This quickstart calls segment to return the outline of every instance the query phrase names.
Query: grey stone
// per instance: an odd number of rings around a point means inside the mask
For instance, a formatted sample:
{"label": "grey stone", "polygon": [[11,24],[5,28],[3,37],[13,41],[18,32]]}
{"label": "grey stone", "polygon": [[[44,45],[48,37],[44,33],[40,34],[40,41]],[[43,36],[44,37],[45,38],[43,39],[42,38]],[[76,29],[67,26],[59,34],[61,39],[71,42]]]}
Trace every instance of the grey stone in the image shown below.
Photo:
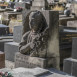
{"label": "grey stone", "polygon": [[19,43],[13,42],[7,42],[9,43],[5,43],[4,52],[5,50],[5,59],[10,61],[14,61],[15,53],[19,51],[18,47],[19,45]]}
{"label": "grey stone", "polygon": [[77,59],[77,38],[72,38],[72,58]]}
{"label": "grey stone", "polygon": [[15,26],[14,28],[13,37],[13,41],[19,43],[21,42],[22,35],[23,29],[22,31],[23,27],[24,26]]}
{"label": "grey stone", "polygon": [[12,42],[13,41],[13,37],[11,36],[3,36],[1,37],[0,38],[0,51],[3,51],[4,53],[4,44],[7,42]]}
{"label": "grey stone", "polygon": [[64,72],[68,73],[69,74],[77,77],[77,67],[76,69],[77,65],[77,60],[72,58],[66,59],[67,61],[64,62],[67,64],[64,64]]}
{"label": "grey stone", "polygon": [[69,74],[71,74],[72,68],[71,69],[72,65],[72,59],[70,58],[66,58],[68,59],[64,59],[63,66],[63,71]]}
{"label": "grey stone", "polygon": [[43,9],[41,8],[45,9],[45,0],[34,0],[32,3],[31,11],[32,10],[38,10],[36,9],[41,10]]}
{"label": "grey stone", "polygon": [[[59,36],[58,35],[59,31],[58,33],[58,28],[59,22],[58,24],[59,17],[59,13],[56,11],[41,11],[42,15],[43,13],[44,18],[46,21],[45,22],[46,24],[43,25],[46,25],[47,24],[48,28],[46,31],[46,35],[45,38],[46,42],[43,43],[47,43],[43,45],[46,45],[46,48],[42,48],[43,46],[42,44],[41,47],[42,49],[44,50],[40,51],[40,46],[38,49],[40,56],[40,57],[45,58],[46,55],[47,57],[46,58],[50,60],[47,62],[49,66],[47,67],[51,67],[51,65],[53,65],[54,68],[56,65],[59,66],[59,37],[58,39]],[[23,32],[24,30],[23,34],[29,31],[31,31],[29,27],[29,13],[31,12],[26,13],[24,10],[23,15]],[[55,62],[52,62],[53,64],[51,64],[51,59],[53,58],[54,56],[55,58],[53,61]],[[47,51],[47,55],[45,52]],[[22,44],[21,42],[20,44]],[[58,66],[57,68],[59,68]],[[25,44],[26,46],[26,43]],[[21,46],[22,48],[22,45]],[[47,47],[47,50],[46,49]],[[44,56],[41,56],[42,55]]]}
{"label": "grey stone", "polygon": [[31,57],[27,55],[24,55],[20,53],[16,53],[15,58],[15,66],[16,68],[19,67],[31,68],[38,67],[45,68],[46,66],[46,60],[42,58],[35,57]]}
{"label": "grey stone", "polygon": [[53,68],[51,71],[46,69],[38,68],[31,68],[33,69],[18,67],[20,68],[11,69],[3,68],[5,69],[0,69],[0,72],[8,72],[13,73],[11,74],[15,77],[73,77],[75,76],[71,76],[67,74],[63,74],[65,73],[59,71],[55,72],[54,73]]}
{"label": "grey stone", "polygon": [[77,77],[77,59],[73,59],[72,62],[72,72],[71,72],[73,76],[76,76]]}
{"label": "grey stone", "polygon": [[68,21],[67,23],[67,27],[77,27],[77,20],[72,20],[74,21]]}

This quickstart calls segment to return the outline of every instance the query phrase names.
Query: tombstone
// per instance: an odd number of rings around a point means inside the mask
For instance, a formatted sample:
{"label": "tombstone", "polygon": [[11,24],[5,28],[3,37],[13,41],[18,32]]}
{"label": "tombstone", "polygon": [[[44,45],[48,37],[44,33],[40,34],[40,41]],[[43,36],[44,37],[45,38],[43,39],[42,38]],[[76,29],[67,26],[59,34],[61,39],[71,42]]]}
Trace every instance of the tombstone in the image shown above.
{"label": "tombstone", "polygon": [[5,50],[5,59],[10,61],[14,62],[15,53],[19,51],[18,50],[19,43],[13,42],[9,42],[5,43],[4,52]]}
{"label": "tombstone", "polygon": [[[38,53],[39,57],[35,55],[30,57],[36,57],[40,58],[47,59],[47,67],[52,67],[53,66],[55,68],[59,69],[59,45],[58,30],[58,12],[56,11],[40,11],[42,12],[38,11],[34,11],[37,13],[38,12],[39,13],[44,17],[45,17],[42,22],[43,22],[45,23],[41,26],[45,26],[44,30],[48,31],[46,33],[46,34],[43,39],[45,38],[46,41],[45,44],[44,44],[42,42],[44,41],[40,42],[42,41],[39,41],[39,45],[41,42],[42,51],[40,51],[39,47],[40,48],[39,46],[38,49],[35,49],[39,51],[39,55]],[[30,31],[29,24],[29,20],[28,16],[30,16],[28,14],[30,14],[30,12],[27,14],[27,17],[25,12],[24,11],[23,16],[23,21],[24,19],[23,23],[23,27],[24,25],[23,30],[23,34],[24,34],[29,31]],[[23,47],[22,44],[23,44],[21,41],[19,48]],[[43,46],[46,47],[46,48],[43,48],[43,47],[42,44],[43,44],[44,45],[47,45],[47,46]],[[22,49],[20,52],[23,54]],[[16,64],[14,65],[18,65],[17,61],[16,63],[15,61]],[[34,55],[35,53],[37,51],[34,51]],[[22,39],[25,38],[24,36]],[[22,61],[23,60],[19,61],[22,62]],[[40,18],[39,15],[38,17]],[[24,67],[26,66],[21,66]],[[56,46],[56,50],[55,48]],[[42,49],[46,49],[44,50]],[[25,55],[27,55],[26,53]],[[37,44],[37,41],[36,42]]]}
{"label": "tombstone", "polygon": [[[18,47],[19,49],[19,43],[21,42],[22,32],[22,28],[24,27],[20,26],[15,26],[14,29],[13,38],[13,42],[11,42],[5,43],[4,52],[5,50],[5,59],[10,61],[14,62],[15,53],[19,51]],[[12,54],[12,55],[9,54],[13,53]]]}
{"label": "tombstone", "polygon": [[12,42],[13,41],[13,37],[11,36],[1,36],[0,39],[0,51],[4,52],[4,44],[8,42]]}
{"label": "tombstone", "polygon": [[47,2],[48,4],[47,0],[34,0],[32,3],[31,11],[32,10],[43,10],[47,9]]}
{"label": "tombstone", "polygon": [[76,56],[77,52],[77,38],[73,37],[75,38],[72,38],[72,57],[73,59],[77,59],[77,54]]}
{"label": "tombstone", "polygon": [[75,20],[73,21],[68,21],[67,23],[67,27],[77,27],[77,21]]}
{"label": "tombstone", "polygon": [[26,68],[28,67],[29,68],[36,68],[37,67],[46,68],[46,61],[47,63],[46,59],[36,57],[32,57],[25,55],[22,54],[17,52],[15,56],[15,68],[19,67],[23,67],[22,66]]}
{"label": "tombstone", "polygon": [[19,43],[21,42],[22,34],[22,32],[23,26],[15,26],[14,28],[13,37],[13,41]]}
{"label": "tombstone", "polygon": [[[77,51],[76,43],[77,45],[77,38],[72,38],[72,58],[68,59],[65,59],[64,62],[64,72],[65,72],[77,77],[77,71],[76,73],[77,67],[76,69],[77,65],[77,58],[76,53],[77,55],[76,51]],[[69,62],[69,66],[68,64]],[[67,68],[68,67],[70,68]]]}

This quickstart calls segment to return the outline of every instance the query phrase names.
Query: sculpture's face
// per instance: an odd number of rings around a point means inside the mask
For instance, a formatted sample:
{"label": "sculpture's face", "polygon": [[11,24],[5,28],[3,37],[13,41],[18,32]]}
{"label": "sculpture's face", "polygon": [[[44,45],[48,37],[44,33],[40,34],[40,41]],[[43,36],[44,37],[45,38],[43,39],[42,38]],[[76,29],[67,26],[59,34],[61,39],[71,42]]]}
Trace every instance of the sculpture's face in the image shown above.
{"label": "sculpture's face", "polygon": [[29,22],[30,28],[36,32],[40,31],[42,27],[41,25],[42,21],[42,15],[40,13],[36,12],[32,12],[29,17]]}

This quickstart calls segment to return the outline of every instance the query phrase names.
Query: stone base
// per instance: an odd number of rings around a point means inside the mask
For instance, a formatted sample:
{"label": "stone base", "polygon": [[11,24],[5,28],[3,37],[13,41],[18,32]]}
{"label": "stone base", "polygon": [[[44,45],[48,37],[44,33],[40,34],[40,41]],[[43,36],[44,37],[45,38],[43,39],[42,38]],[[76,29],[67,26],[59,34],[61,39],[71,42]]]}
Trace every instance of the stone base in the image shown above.
{"label": "stone base", "polygon": [[0,51],[0,69],[5,67],[5,54],[4,53]]}
{"label": "stone base", "polygon": [[5,59],[10,61],[14,61],[15,53],[19,51],[18,49],[19,43],[13,42],[7,42],[9,43],[5,43],[5,49],[4,47],[5,53]]}
{"label": "stone base", "polygon": [[77,77],[77,60],[75,59],[69,58],[64,60],[64,64],[63,71],[69,74]]}
{"label": "stone base", "polygon": [[15,58],[15,66],[16,68],[19,67],[32,68],[38,67],[45,68],[46,68],[47,64],[46,66],[46,59],[34,57],[29,57],[31,56],[24,55],[20,53],[16,53]]}

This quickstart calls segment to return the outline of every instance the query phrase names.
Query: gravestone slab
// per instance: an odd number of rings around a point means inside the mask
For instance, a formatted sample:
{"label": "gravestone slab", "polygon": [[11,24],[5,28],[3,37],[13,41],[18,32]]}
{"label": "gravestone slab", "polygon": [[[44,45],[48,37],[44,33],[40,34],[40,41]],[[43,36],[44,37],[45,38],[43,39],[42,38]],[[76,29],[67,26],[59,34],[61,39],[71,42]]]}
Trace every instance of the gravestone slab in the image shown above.
{"label": "gravestone slab", "polygon": [[11,36],[1,36],[0,39],[0,51],[4,52],[4,44],[7,42],[12,42],[13,41],[13,37]]}
{"label": "gravestone slab", "polygon": [[68,59],[67,59],[63,62],[65,62],[64,65],[64,72],[68,73],[69,74],[77,77],[77,67],[76,69],[77,65],[77,59],[70,58]]}
{"label": "gravestone slab", "polygon": [[77,59],[77,38],[75,37],[73,38],[72,39],[72,58]]}
{"label": "gravestone slab", "polygon": [[14,26],[13,37],[13,41],[19,43],[21,42],[22,34],[23,30],[22,32],[23,26]]}
{"label": "gravestone slab", "polygon": [[64,59],[63,66],[63,71],[69,74],[71,74],[72,68],[71,69],[72,65],[72,59],[70,58],[66,58],[68,59]]}
{"label": "gravestone slab", "polygon": [[[52,67],[50,66],[54,65],[53,67],[57,66],[56,65],[59,66],[59,55],[60,57],[59,52],[59,33],[58,29],[59,25],[58,27],[59,23],[58,24],[59,16],[59,12],[57,11],[52,11],[44,10],[46,11],[41,11],[41,13],[42,13],[44,17],[46,22],[45,23],[47,24],[48,28],[46,31],[45,39],[46,41],[44,45],[46,45],[46,48],[43,48],[43,44],[41,47],[43,49],[46,49],[47,53],[46,56],[48,57],[46,57],[48,60],[48,62],[47,62],[49,66],[47,67]],[[23,34],[29,31],[31,31],[31,29],[29,27],[29,20],[28,16],[30,15],[27,15],[31,12],[27,12],[29,13],[27,14],[26,10],[24,13],[23,11],[23,32],[24,30]],[[40,55],[43,55],[44,54],[43,58],[44,57],[45,59],[45,53],[44,50],[40,51],[40,48],[38,48],[38,49],[40,56],[41,58],[42,56]],[[55,57],[55,59],[51,61],[52,57]]]}
{"label": "gravestone slab", "polygon": [[31,68],[38,67],[45,68],[46,66],[46,60],[42,58],[35,57],[31,57],[27,55],[24,55],[20,53],[16,53],[15,58],[15,66],[16,68],[19,67]]}
{"label": "gravestone slab", "polygon": [[19,43],[13,42],[7,42],[9,43],[5,43],[4,52],[5,50],[5,59],[11,61],[15,62],[14,61],[15,53],[19,51],[18,47],[19,45]]}
{"label": "gravestone slab", "polygon": [[77,27],[77,21],[75,20],[73,21],[68,21],[67,23],[67,27]]}

